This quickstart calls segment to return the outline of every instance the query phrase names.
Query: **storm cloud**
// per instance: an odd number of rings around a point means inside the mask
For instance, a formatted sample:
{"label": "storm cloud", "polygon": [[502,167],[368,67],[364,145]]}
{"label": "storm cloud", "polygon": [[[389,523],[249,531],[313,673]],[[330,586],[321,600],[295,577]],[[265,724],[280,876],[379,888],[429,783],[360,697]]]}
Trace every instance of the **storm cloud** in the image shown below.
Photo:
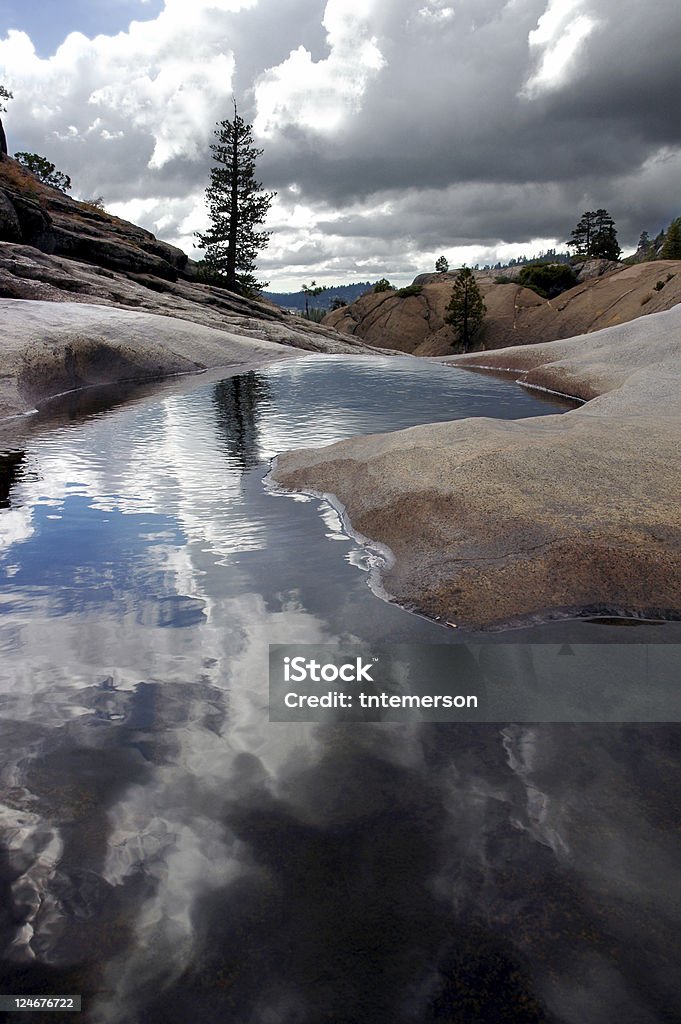
{"label": "storm cloud", "polygon": [[265,186],[279,194],[271,212],[272,240],[260,266],[275,287],[296,289],[307,276],[325,282],[383,274],[400,283],[431,267],[434,256],[444,253],[452,262],[485,262],[565,241],[583,209],[605,205],[615,218],[623,247],[634,247],[641,229],[656,232],[678,214],[678,182],[681,169],[681,74],[677,43],[681,33],[679,0],[659,0],[653,12],[636,0],[421,0],[420,7],[407,0],[224,0],[167,0],[161,13],[116,35],[70,35],[51,58],[38,58],[28,35],[14,26],[0,42],[0,77],[16,94],[6,118],[11,148],[43,152],[71,175],[80,196],[102,195],[109,209],[135,220],[193,253],[193,232],[206,226],[203,194],[210,164],[209,147],[215,122],[229,114],[233,91],[264,149],[258,172]]}

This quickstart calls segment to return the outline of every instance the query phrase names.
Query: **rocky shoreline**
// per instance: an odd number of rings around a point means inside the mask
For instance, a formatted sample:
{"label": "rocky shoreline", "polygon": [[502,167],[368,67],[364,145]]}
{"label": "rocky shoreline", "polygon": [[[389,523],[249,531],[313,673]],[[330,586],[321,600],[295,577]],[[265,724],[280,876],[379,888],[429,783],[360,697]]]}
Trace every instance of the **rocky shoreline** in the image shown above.
{"label": "rocky shoreline", "polygon": [[232,368],[307,352],[362,353],[377,351],[362,341],[339,334],[336,330],[296,318],[271,303],[241,296],[201,280],[201,268],[178,249],[155,238],[150,232],[112,215],[93,203],[79,202],[40,181],[8,157],[0,162],[0,432],[4,437],[19,429],[20,417],[59,393],[96,385],[151,380],[218,367]]}
{"label": "rocky shoreline", "polygon": [[[281,487],[329,494],[346,509],[354,530],[391,549],[395,562],[384,572],[384,587],[397,601],[461,627],[492,628],[525,619],[558,617],[594,608],[654,616],[675,615],[681,610],[681,414],[678,396],[681,383],[681,305],[670,310],[576,338],[484,353],[485,367],[513,372],[528,384],[578,396],[587,404],[565,414],[525,420],[470,419],[349,440],[323,449],[285,453],[278,460],[273,476]],[[471,369],[484,361],[476,354],[444,361]]]}
{"label": "rocky shoreline", "polygon": [[250,317],[247,323],[227,329],[146,311],[83,303],[0,299],[0,317],[3,323],[2,366],[0,373],[0,428],[5,434],[10,419],[29,413],[53,396],[94,385],[156,380],[174,375],[200,372],[208,368],[241,366],[314,352],[339,353],[364,353],[376,351],[329,332],[329,336],[276,322],[274,327]]}

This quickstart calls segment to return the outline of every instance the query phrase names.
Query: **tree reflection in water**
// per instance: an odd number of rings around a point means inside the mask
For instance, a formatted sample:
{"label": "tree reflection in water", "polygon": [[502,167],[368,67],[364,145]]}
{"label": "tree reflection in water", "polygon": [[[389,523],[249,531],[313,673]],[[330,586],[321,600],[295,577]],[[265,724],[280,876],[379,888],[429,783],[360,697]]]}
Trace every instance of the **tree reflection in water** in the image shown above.
{"label": "tree reflection in water", "polygon": [[219,437],[223,440],[229,461],[242,470],[252,469],[260,463],[258,420],[264,409],[270,405],[272,397],[270,386],[264,377],[254,372],[251,372],[223,380],[215,385],[212,400],[216,413],[216,421]]}
{"label": "tree reflection in water", "polygon": [[10,494],[25,460],[25,453],[20,451],[0,454],[0,509],[5,508],[9,508],[11,504]]}

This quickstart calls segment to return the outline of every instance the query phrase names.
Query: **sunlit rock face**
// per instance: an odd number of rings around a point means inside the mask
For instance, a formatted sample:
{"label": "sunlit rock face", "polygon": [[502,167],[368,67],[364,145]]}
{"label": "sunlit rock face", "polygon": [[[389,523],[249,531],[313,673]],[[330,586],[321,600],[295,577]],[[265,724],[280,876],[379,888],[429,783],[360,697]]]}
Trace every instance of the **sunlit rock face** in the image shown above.
{"label": "sunlit rock face", "polygon": [[[517,282],[519,268],[476,272],[476,279],[487,307],[485,323],[474,341],[473,348],[487,350],[566,338],[626,322],[651,313],[666,310],[681,302],[681,264],[677,261],[659,261],[626,267],[606,261],[592,260],[577,266],[577,284],[549,301]],[[441,274],[422,274],[413,282],[420,290],[419,294],[402,295],[394,291],[370,293],[325,317],[324,323],[375,345],[381,345],[420,355],[443,355],[458,351],[455,332],[444,322],[456,274],[452,272]],[[498,283],[502,275],[506,283]]]}

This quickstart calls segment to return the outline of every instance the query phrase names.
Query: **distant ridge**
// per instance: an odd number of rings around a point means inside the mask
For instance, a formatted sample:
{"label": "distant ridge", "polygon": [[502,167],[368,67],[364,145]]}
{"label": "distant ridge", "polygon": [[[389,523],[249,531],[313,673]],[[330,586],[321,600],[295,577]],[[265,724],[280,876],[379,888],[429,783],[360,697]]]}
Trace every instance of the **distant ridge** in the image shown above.
{"label": "distant ridge", "polygon": [[[374,282],[366,281],[352,284],[326,286],[324,291],[317,296],[308,297],[308,305],[315,308],[328,310],[334,298],[340,299],[346,303],[351,303],[373,287]],[[268,291],[262,293],[263,297],[283,308],[304,310],[306,296],[302,290],[297,292],[285,293],[279,293]]]}

